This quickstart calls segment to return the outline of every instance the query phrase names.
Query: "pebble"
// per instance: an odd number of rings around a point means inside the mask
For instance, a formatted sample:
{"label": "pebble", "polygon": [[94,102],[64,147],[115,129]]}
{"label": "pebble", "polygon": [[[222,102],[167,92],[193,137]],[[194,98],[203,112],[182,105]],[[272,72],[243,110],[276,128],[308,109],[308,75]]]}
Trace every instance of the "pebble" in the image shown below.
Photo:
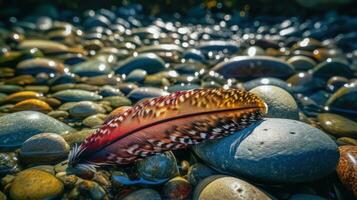
{"label": "pebble", "polygon": [[100,126],[104,121],[106,117],[106,115],[102,114],[94,114],[96,115],[92,115],[87,117],[83,120],[83,124],[88,127],[92,128]]}
{"label": "pebble", "polygon": [[114,87],[109,85],[106,85],[102,87],[99,90],[99,95],[103,96],[101,97],[117,96],[123,96],[123,93],[118,89]]}
{"label": "pebble", "polygon": [[29,164],[53,164],[66,158],[69,152],[69,146],[66,142],[60,135],[52,133],[42,133],[33,136],[25,141],[21,146],[19,154],[22,162]]}
{"label": "pebble", "polygon": [[117,108],[123,106],[128,106],[132,105],[132,104],[131,100],[126,97],[122,96],[109,96],[111,97],[107,97],[103,98],[103,102],[104,101],[110,102],[109,103],[112,108]]}
{"label": "pebble", "polygon": [[64,66],[63,64],[50,59],[44,58],[33,58],[35,59],[31,59],[20,62],[16,67],[16,69],[17,73],[22,74],[26,74],[35,75],[41,73],[47,73],[49,74],[54,73],[52,74],[59,73],[63,73],[64,71]]}
{"label": "pebble", "polygon": [[319,114],[317,118],[319,122],[321,127],[327,132],[332,134],[337,137],[351,137],[356,139],[357,137],[357,123],[349,119],[342,116],[330,113],[321,113],[323,114]]}
{"label": "pebble", "polygon": [[133,83],[122,83],[118,85],[118,88],[126,95],[128,94],[133,90],[137,88],[139,88],[139,86]]}
{"label": "pebble", "polygon": [[322,78],[326,80],[334,76],[338,76],[351,77],[353,73],[353,72],[349,66],[345,63],[339,60],[330,58],[323,62],[317,65],[313,70],[313,75],[316,77]]}
{"label": "pebble", "polygon": [[132,90],[127,96],[128,98],[134,102],[136,102],[145,98],[150,98],[167,95],[170,94],[162,89],[157,88],[153,87],[142,87]]}
{"label": "pebble", "polygon": [[71,71],[72,72],[77,75],[79,76],[90,77],[95,76],[106,75],[112,73],[111,67],[106,63],[101,61],[95,60],[89,60],[72,66]]}
{"label": "pebble", "polygon": [[214,66],[212,70],[218,72],[226,78],[247,79],[248,76],[250,80],[251,79],[263,77],[272,77],[284,79],[290,76],[294,73],[294,68],[289,64],[275,58],[268,57],[264,56],[255,56],[251,57],[247,56],[239,56],[231,59],[229,61],[220,63]]}
{"label": "pebble", "polygon": [[4,93],[9,94],[19,92],[23,90],[23,87],[22,86],[14,85],[8,85],[2,84],[4,85],[0,85],[0,93]]}
{"label": "pebble", "polygon": [[24,90],[38,92],[38,93],[42,93],[43,94],[48,93],[49,89],[49,87],[48,86],[36,85],[27,85],[29,86],[25,86],[24,89]]}
{"label": "pebble", "polygon": [[184,200],[189,199],[190,194],[192,190],[192,187],[190,183],[185,179],[181,177],[176,177],[171,179],[163,185],[163,195],[166,199],[175,200]]}
{"label": "pebble", "polygon": [[337,143],[341,145],[353,145],[357,146],[357,139],[355,139],[347,137],[342,137],[337,139]]}
{"label": "pebble", "polygon": [[104,108],[98,104],[90,101],[80,101],[69,108],[69,115],[75,118],[85,118],[92,115],[97,114],[104,113],[106,112]]}
{"label": "pebble", "polygon": [[102,96],[101,96],[97,94],[96,93],[78,89],[68,89],[66,90],[60,91],[53,94],[52,96],[58,99],[62,102],[69,102],[88,101],[97,101],[102,99]]}
{"label": "pebble", "polygon": [[86,137],[87,137],[95,132],[95,129],[84,129],[80,131],[74,131],[67,133],[65,133],[61,135],[70,146],[74,146],[73,145],[82,143]]}
{"label": "pebble", "polygon": [[291,64],[297,71],[304,71],[309,70],[315,67],[316,66],[316,62],[312,59],[308,57],[304,56],[293,56],[287,60],[287,63]]}
{"label": "pebble", "polygon": [[62,120],[68,117],[69,115],[69,113],[65,111],[57,110],[53,111],[52,111],[48,113],[47,114],[47,115],[56,119]]}
{"label": "pebble", "polygon": [[248,177],[259,181],[281,183],[296,183],[307,182],[319,179],[328,175],[334,171],[337,164],[339,155],[337,146],[333,140],[320,130],[302,122],[287,119],[267,118],[262,122],[214,142],[210,141],[203,142],[194,147],[195,153],[202,159],[218,170]]}
{"label": "pebble", "polygon": [[60,134],[66,132],[74,131],[73,129],[67,125],[51,117],[36,111],[23,111],[5,115],[0,117],[0,149],[14,149],[21,146],[23,142],[32,136],[41,133],[50,132]]}
{"label": "pebble", "polygon": [[200,86],[196,84],[185,84],[181,83],[181,84],[172,85],[168,87],[167,91],[171,93],[174,92],[178,91],[191,90],[200,88]]}
{"label": "pebble", "polygon": [[330,78],[327,82],[327,86],[326,86],[329,91],[334,92],[341,88],[342,87],[349,82],[347,78],[339,76],[334,76]]}
{"label": "pebble", "polygon": [[274,86],[279,87],[289,92],[290,93],[292,93],[292,88],[284,81],[280,79],[274,78],[259,78],[257,79],[251,80],[244,83],[243,85],[245,89],[249,91],[250,90],[256,87],[264,85],[270,85]]}
{"label": "pebble", "polygon": [[250,92],[254,93],[255,94],[262,98],[268,106],[268,112],[266,116],[269,117],[274,118],[299,119],[298,108],[297,104],[294,99],[288,92],[281,88],[275,86],[267,85],[262,85],[264,86],[259,86],[250,90]]}
{"label": "pebble", "polygon": [[19,46],[20,49],[31,49],[36,48],[40,50],[44,53],[51,53],[67,51],[68,49],[69,48],[65,45],[61,44],[61,43],[48,40],[33,40],[27,39],[20,43]]}
{"label": "pebble", "polygon": [[169,151],[164,153],[154,155],[138,162],[137,165],[138,172],[142,178],[143,178],[150,181],[156,181],[168,179],[174,176],[178,173],[178,168],[176,162],[175,156],[172,154],[173,153]]}
{"label": "pebble", "polygon": [[15,104],[13,108],[12,106],[12,112],[24,111],[28,110],[32,111],[36,111],[44,113],[48,113],[48,112],[52,111],[52,109],[50,105],[49,105],[45,102],[41,100],[35,99],[26,99],[28,100],[24,100]]}
{"label": "pebble", "polygon": [[342,87],[338,90],[330,97],[328,99],[326,103],[326,107],[327,106],[332,110],[336,110],[345,113],[349,114],[350,113],[355,114],[357,111],[357,101],[355,101],[357,97],[357,85],[353,83],[349,84]]}
{"label": "pebble", "polygon": [[339,148],[340,152],[340,159],[336,170],[339,177],[341,181],[348,189],[352,191],[355,197],[357,196],[357,165],[356,161],[357,157],[357,146],[343,146]]}
{"label": "pebble", "polygon": [[105,199],[106,193],[104,189],[97,183],[93,181],[85,180],[83,180],[76,183],[76,188],[80,193],[82,195],[88,198],[95,200],[101,200]]}
{"label": "pebble", "polygon": [[63,193],[64,189],[63,183],[54,176],[47,172],[36,169],[27,169],[17,174],[15,178],[11,184],[11,187],[9,193],[12,199],[20,200],[37,199],[50,199],[59,197]]}
{"label": "pebble", "polygon": [[245,200],[252,199],[267,200],[271,200],[271,198],[259,189],[249,183],[238,178],[220,175],[214,175],[216,176],[211,176],[201,181],[194,191],[193,200],[219,200],[223,199],[228,200],[244,199]]}
{"label": "pebble", "polygon": [[128,74],[128,75],[125,80],[128,82],[133,82],[142,83],[144,81],[147,74],[148,73],[144,70],[140,69],[136,69],[132,71]]}
{"label": "pebble", "polygon": [[115,73],[120,74],[128,74],[134,70],[139,69],[145,70],[148,74],[151,74],[159,72],[164,70],[165,68],[165,63],[160,57],[153,53],[144,53],[134,57],[130,57],[123,61],[120,65],[115,68],[114,69]]}
{"label": "pebble", "polygon": [[156,87],[159,88],[167,86],[171,85],[170,84],[169,80],[163,76],[159,74],[152,74],[154,75],[150,75],[146,76],[146,77],[143,84],[146,86]]}
{"label": "pebble", "polygon": [[37,92],[29,91],[24,91],[20,92],[14,93],[13,94],[6,96],[4,100],[2,101],[5,103],[16,103],[24,100],[31,99],[37,99],[43,96],[42,95],[42,94]]}

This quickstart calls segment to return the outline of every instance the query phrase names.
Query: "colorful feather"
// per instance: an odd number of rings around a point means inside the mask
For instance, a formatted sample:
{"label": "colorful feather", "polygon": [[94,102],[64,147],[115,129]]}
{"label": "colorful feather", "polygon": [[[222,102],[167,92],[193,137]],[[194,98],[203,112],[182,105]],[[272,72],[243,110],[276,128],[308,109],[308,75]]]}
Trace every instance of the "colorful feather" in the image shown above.
{"label": "colorful feather", "polygon": [[151,155],[168,150],[173,150],[187,147],[189,145],[197,144],[208,139],[217,139],[228,135],[236,131],[247,127],[258,120],[266,113],[267,109],[266,105],[263,100],[251,93],[235,89],[198,89],[194,90],[176,92],[169,95],[145,100],[138,103],[131,108],[125,109],[119,114],[108,121],[92,135],[87,138],[80,146],[73,149],[69,156],[69,163],[71,166],[80,165],[85,168],[90,169],[105,164],[128,164]]}

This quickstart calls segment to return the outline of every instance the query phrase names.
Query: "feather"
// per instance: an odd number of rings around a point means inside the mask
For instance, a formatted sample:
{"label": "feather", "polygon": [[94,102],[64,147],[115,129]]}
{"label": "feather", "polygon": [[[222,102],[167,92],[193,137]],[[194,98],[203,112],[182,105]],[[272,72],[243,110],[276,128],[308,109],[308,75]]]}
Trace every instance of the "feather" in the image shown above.
{"label": "feather", "polygon": [[260,119],[267,111],[267,107],[263,100],[251,93],[236,89],[195,89],[195,90],[175,92],[169,95],[145,100],[138,103],[129,109],[125,109],[104,123],[101,128],[97,129],[95,133],[86,138],[80,146],[75,146],[71,151],[69,155],[69,165],[81,164],[90,166],[81,166],[90,169],[98,165],[113,164],[128,164],[154,154],[169,150],[173,150],[188,147],[186,146],[197,144],[205,140],[221,138],[246,127]]}

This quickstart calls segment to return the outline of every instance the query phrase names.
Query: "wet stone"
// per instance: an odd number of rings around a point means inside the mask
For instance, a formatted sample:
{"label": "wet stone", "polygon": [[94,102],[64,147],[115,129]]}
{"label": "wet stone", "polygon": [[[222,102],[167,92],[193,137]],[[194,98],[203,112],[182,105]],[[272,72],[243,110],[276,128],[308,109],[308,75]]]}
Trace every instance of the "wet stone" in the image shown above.
{"label": "wet stone", "polygon": [[106,63],[101,61],[95,60],[91,60],[89,61],[83,62],[78,64],[71,67],[71,71],[75,74],[79,75],[80,76],[88,76],[90,77],[95,76],[106,75],[112,73],[111,67]]}
{"label": "wet stone", "polygon": [[105,198],[106,194],[105,190],[97,183],[93,181],[83,180],[76,184],[76,188],[74,189],[78,189],[79,193],[83,196],[95,200],[101,200]]}
{"label": "wet stone", "polygon": [[128,98],[133,101],[136,102],[142,99],[147,98],[157,97],[159,96],[168,95],[169,93],[161,89],[152,87],[142,87],[132,90],[127,96]]}
{"label": "wet stone", "polygon": [[349,119],[342,116],[330,113],[323,113],[318,115],[318,118],[317,118],[319,122],[321,127],[327,132],[332,134],[337,137],[348,137],[357,138],[357,123]]}
{"label": "wet stone", "polygon": [[249,81],[245,82],[243,85],[246,90],[250,90],[256,87],[264,85],[271,85],[282,88],[290,93],[292,93],[292,88],[284,81],[280,79],[274,78],[259,78]]}
{"label": "wet stone", "polygon": [[195,63],[191,63],[190,62],[181,64],[175,66],[174,68],[178,73],[183,74],[193,75],[194,74],[201,71],[202,69],[204,72],[204,65]]}
{"label": "wet stone", "polygon": [[251,57],[239,56],[231,59],[227,62],[223,62],[218,64],[211,69],[223,75],[226,78],[247,79],[249,76],[249,79],[264,77],[286,78],[292,75],[294,71],[293,67],[289,64],[275,58],[268,57],[262,56],[257,56]]}
{"label": "wet stone", "polygon": [[114,69],[116,74],[128,74],[134,70],[137,69],[141,69],[147,71],[147,73],[152,74],[158,72],[159,72],[165,69],[165,64],[163,60],[158,56],[156,54],[150,53],[145,53],[139,55],[135,57],[131,57],[125,60],[118,66]]}
{"label": "wet stone", "polygon": [[36,169],[47,172],[53,175],[55,175],[55,171],[54,166],[50,165],[46,165],[44,164],[42,165],[38,165],[31,167],[28,168],[31,169]]}
{"label": "wet stone", "polygon": [[193,198],[194,200],[205,199],[218,200],[223,199],[227,200],[246,199],[253,199],[268,200],[272,199],[259,189],[247,182],[237,178],[227,176],[217,175],[215,176],[211,176],[205,179],[199,183],[194,192]]}
{"label": "wet stone", "polygon": [[136,69],[132,71],[128,74],[128,75],[125,80],[127,82],[133,82],[142,83],[144,81],[147,74],[148,73],[144,70],[140,69]]}
{"label": "wet stone", "polygon": [[84,129],[80,131],[74,131],[67,133],[61,135],[71,147],[72,146],[75,144],[79,144],[83,142],[87,137],[95,132],[95,129]]}
{"label": "wet stone", "polygon": [[134,83],[122,83],[118,85],[118,88],[126,95],[127,95],[133,90],[137,88],[139,88],[139,86]]}
{"label": "wet stone", "polygon": [[174,176],[178,173],[177,168],[176,160],[171,151],[160,154],[157,154],[147,158],[138,162],[137,167],[139,173],[141,177],[147,180],[156,181],[158,181],[168,179]]}
{"label": "wet stone", "polygon": [[69,102],[88,101],[97,101],[102,99],[102,96],[99,95],[93,92],[85,91],[86,90],[72,89],[67,89],[69,90],[65,90],[57,92],[53,94],[53,97],[58,99],[62,102]]}
{"label": "wet stone", "polygon": [[111,97],[107,97],[103,98],[103,102],[104,101],[110,102],[109,103],[112,108],[115,108],[123,106],[128,106],[132,105],[132,102],[127,97],[119,96],[109,96]]}
{"label": "wet stone", "polygon": [[320,130],[302,122],[288,119],[266,118],[264,120],[243,130],[214,142],[210,141],[206,141],[198,145],[193,148],[196,154],[203,160],[216,169],[264,182],[289,183],[293,183],[306,182],[322,178],[333,172],[338,161],[339,155],[336,143],[328,136]]}
{"label": "wet stone", "polygon": [[11,111],[13,112],[24,111],[28,110],[41,112],[43,113],[47,113],[51,111],[52,111],[52,107],[45,102],[37,99],[26,99],[28,100],[24,100],[20,102],[19,102],[12,107]]}
{"label": "wet stone", "polygon": [[100,126],[104,121],[106,117],[106,115],[102,114],[94,114],[96,115],[92,115],[87,117],[83,120],[83,124],[88,127],[91,127],[92,128]]}
{"label": "wet stone", "polygon": [[0,93],[4,93],[9,94],[19,92],[23,90],[23,87],[22,86],[14,85],[7,85],[3,84],[5,85],[0,85]]}
{"label": "wet stone", "polygon": [[53,118],[41,113],[33,111],[21,111],[0,117],[0,137],[1,141],[0,144],[0,148],[5,149],[13,149],[19,147],[26,140],[32,136],[41,133],[50,132],[60,134],[66,132],[73,131],[73,129],[67,125]]}
{"label": "wet stone", "polygon": [[167,181],[163,187],[163,189],[164,197],[171,200],[183,200],[188,199],[192,190],[192,187],[190,183],[185,179],[181,177],[176,177],[172,179],[171,178],[168,182]]}
{"label": "wet stone", "polygon": [[264,86],[259,86],[250,90],[250,92],[251,92],[257,95],[263,99],[268,106],[268,112],[267,117],[278,118],[295,119],[299,119],[298,108],[296,103],[293,97],[286,91],[278,87],[269,85],[262,85]]}
{"label": "wet stone", "polygon": [[53,164],[57,162],[66,158],[69,152],[69,146],[66,142],[60,135],[51,133],[42,133],[33,136],[24,142],[20,149],[19,154],[22,162],[29,164]]}
{"label": "wet stone", "polygon": [[61,181],[49,173],[36,169],[28,169],[21,172],[17,174],[17,175],[11,184],[10,192],[10,198],[20,200],[35,199],[47,199],[59,197],[63,193],[64,187]]}
{"label": "wet stone", "polygon": [[64,67],[62,63],[59,63],[53,60],[48,59],[44,58],[33,58],[35,59],[26,60],[19,63],[16,68],[16,72],[20,74],[28,74],[35,75],[41,73],[49,73],[47,74],[54,73],[63,73],[64,71]]}
{"label": "wet stone", "polygon": [[338,90],[327,100],[326,105],[327,106],[333,111],[349,114],[349,113],[354,114],[357,112],[357,100],[356,102],[357,94],[357,85],[353,83],[352,83],[342,87]]}
{"label": "wet stone", "polygon": [[347,137],[340,137],[342,138],[338,138],[336,142],[341,146],[346,145],[353,145],[357,146],[357,139],[355,139]]}
{"label": "wet stone", "polygon": [[45,94],[46,93],[48,93],[49,89],[49,87],[48,86],[36,85],[27,85],[29,86],[25,86],[24,89],[25,90],[37,92]]}
{"label": "wet stone", "polygon": [[53,117],[53,118],[62,120],[68,117],[69,115],[69,113],[65,111],[57,110],[56,111],[52,111],[46,114],[49,116]]}
{"label": "wet stone", "polygon": [[95,114],[104,113],[106,112],[104,108],[98,104],[90,101],[80,101],[72,106],[68,111],[69,111],[69,115],[75,118],[84,118]]}
{"label": "wet stone", "polygon": [[158,88],[166,86],[169,86],[170,84],[169,80],[166,78],[160,75],[154,74],[155,75],[150,75],[146,76],[146,77],[143,84],[146,86],[158,87]]}
{"label": "wet stone", "polygon": [[200,86],[196,84],[186,84],[180,83],[182,84],[177,84],[169,86],[167,90],[167,91],[171,93],[172,92],[180,91],[189,90],[196,89],[200,88]]}
{"label": "wet stone", "polygon": [[330,78],[327,82],[327,86],[326,86],[329,91],[334,92],[341,88],[342,87],[346,84],[348,83],[348,79],[344,77],[336,76],[334,76]]}
{"label": "wet stone", "polygon": [[99,90],[99,95],[104,96],[102,97],[117,96],[123,96],[123,93],[118,89],[114,87],[109,85],[106,85],[102,87]]}
{"label": "wet stone", "polygon": [[14,93],[10,95],[9,95],[4,98],[3,103],[15,103],[28,99],[37,99],[43,96],[42,95],[42,94],[37,92],[29,91],[24,91],[20,92]]}
{"label": "wet stone", "polygon": [[335,59],[328,59],[327,61],[323,62],[316,66],[313,70],[313,75],[316,77],[322,78],[327,80],[333,76],[341,76],[350,77],[353,75],[353,71],[351,69],[349,65],[339,60]]}
{"label": "wet stone", "polygon": [[354,196],[357,196],[357,165],[356,161],[357,157],[357,146],[343,146],[339,148],[340,152],[340,159],[336,170],[341,181],[348,189],[349,190],[353,192]]}
{"label": "wet stone", "polygon": [[287,60],[287,63],[291,64],[296,70],[300,71],[304,71],[309,70],[315,67],[316,66],[316,62],[312,59],[308,57],[304,56],[293,56]]}

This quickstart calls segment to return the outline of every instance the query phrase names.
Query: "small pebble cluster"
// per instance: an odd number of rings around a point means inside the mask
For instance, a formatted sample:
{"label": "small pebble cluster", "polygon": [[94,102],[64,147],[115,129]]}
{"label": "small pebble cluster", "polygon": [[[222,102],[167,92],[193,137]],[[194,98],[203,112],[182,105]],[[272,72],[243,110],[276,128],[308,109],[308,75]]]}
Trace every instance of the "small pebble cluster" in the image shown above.
{"label": "small pebble cluster", "polygon": [[[357,197],[357,46],[356,17],[328,13],[324,16],[310,18],[262,16],[253,17],[221,13],[214,13],[197,8],[184,15],[171,15],[147,16],[141,5],[131,4],[119,8],[90,10],[80,13],[63,10],[47,5],[25,17],[12,17],[0,25],[0,199],[26,200],[30,199],[95,200],[121,199],[126,200],[228,200],[241,199],[324,200],[349,200]],[[262,98],[269,108],[264,119],[242,130],[221,139],[207,141],[189,148],[156,154],[131,164],[100,167],[95,173],[89,170],[74,174],[70,173],[67,160],[71,148],[80,144],[100,126],[130,109],[136,103],[145,99],[198,88],[236,88],[248,91]]]}

